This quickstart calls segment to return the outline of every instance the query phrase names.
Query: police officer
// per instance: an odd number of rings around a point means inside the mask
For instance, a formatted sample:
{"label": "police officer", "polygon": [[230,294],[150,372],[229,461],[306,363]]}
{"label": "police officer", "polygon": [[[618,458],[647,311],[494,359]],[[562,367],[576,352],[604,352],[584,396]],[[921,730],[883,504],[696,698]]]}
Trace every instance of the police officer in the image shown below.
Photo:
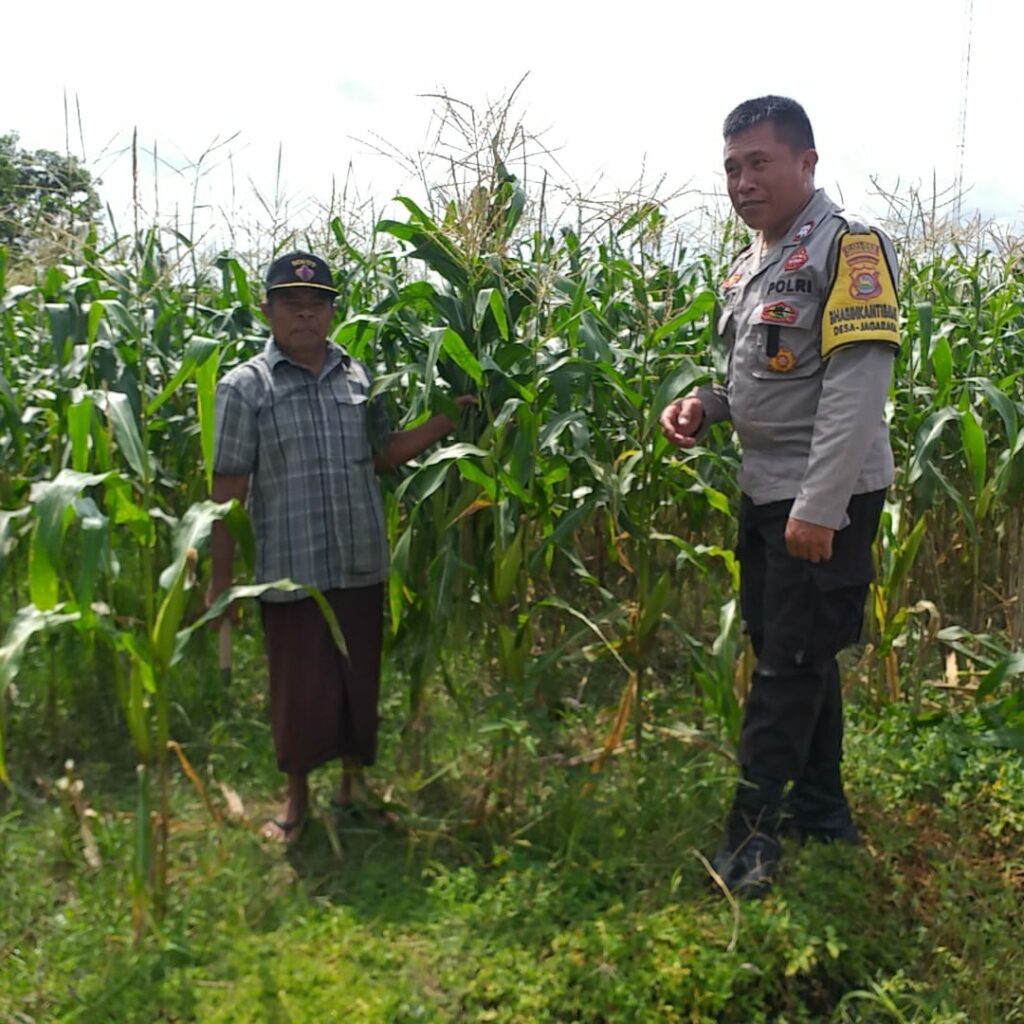
{"label": "police officer", "polygon": [[894,465],[884,413],[898,337],[895,254],[888,238],[875,228],[848,218],[813,182],[817,159],[811,126],[803,108],[791,99],[769,96],[743,102],[724,123],[724,164],[732,207],[755,233],[752,243],[740,253],[723,282],[718,330],[730,353],[725,384],[705,387],[671,403],[661,414],[661,431],[677,447],[693,447],[710,424],[731,418],[742,448],[738,542],[743,617],[757,657],[738,750],[742,773],[713,866],[731,891],[757,893],[766,888],[780,853],[779,835],[784,826],[823,840],[859,841],[841,783],[842,701],[836,654],[859,637],[872,566],[871,547]]}

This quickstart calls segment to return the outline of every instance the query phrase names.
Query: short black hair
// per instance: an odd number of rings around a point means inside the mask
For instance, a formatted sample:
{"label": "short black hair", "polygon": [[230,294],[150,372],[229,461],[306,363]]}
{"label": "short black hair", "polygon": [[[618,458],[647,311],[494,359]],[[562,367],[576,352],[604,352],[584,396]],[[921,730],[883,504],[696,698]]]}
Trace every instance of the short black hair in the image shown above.
{"label": "short black hair", "polygon": [[815,147],[813,132],[809,119],[803,107],[794,100],[782,96],[768,95],[743,102],[733,109],[726,118],[723,127],[724,140],[728,141],[738,134],[765,122],[774,124],[778,137],[796,153]]}

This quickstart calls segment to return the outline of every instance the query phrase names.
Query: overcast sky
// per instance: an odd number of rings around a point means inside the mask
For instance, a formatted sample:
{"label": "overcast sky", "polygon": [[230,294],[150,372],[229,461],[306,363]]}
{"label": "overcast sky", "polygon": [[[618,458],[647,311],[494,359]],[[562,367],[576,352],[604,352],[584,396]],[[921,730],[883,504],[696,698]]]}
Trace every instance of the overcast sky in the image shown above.
{"label": "overcast sky", "polygon": [[[191,205],[195,161],[216,141],[233,140],[207,156],[197,187],[198,201],[237,216],[257,206],[252,187],[272,196],[280,145],[284,193],[297,213],[308,196],[324,202],[350,168],[361,193],[383,202],[400,189],[414,195],[418,185],[394,163],[375,154],[369,140],[382,138],[408,154],[430,147],[434,101],[421,95],[443,91],[480,108],[508,92],[526,74],[514,111],[556,154],[567,181],[602,192],[665,176],[667,189],[722,190],[720,122],[735,103],[770,91],[802,101],[814,123],[820,157],[818,181],[849,207],[878,212],[869,181],[874,174],[885,187],[953,185],[960,167],[960,123],[970,0],[875,0],[797,5],[733,0],[729,3],[587,3],[527,0],[496,5],[462,2],[370,4],[177,2],[170,4],[56,3],[7,5],[3,17],[5,86],[0,101],[0,131],[17,130],[25,147],[65,148],[65,94],[72,108],[71,146],[103,180],[103,195],[122,216],[130,197],[129,141],[135,128],[143,151],[142,198],[148,210],[154,205],[152,150],[158,149],[160,212]],[[974,0],[963,182],[971,188],[964,207],[1013,222],[1022,220],[1024,135],[1015,123],[1022,8],[989,0]]]}

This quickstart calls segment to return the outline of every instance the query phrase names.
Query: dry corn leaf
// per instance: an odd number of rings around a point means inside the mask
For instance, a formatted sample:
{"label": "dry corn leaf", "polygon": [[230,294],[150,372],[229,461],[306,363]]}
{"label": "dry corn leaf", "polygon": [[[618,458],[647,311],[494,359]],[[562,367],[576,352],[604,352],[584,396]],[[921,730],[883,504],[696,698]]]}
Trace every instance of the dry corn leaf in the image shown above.
{"label": "dry corn leaf", "polygon": [[246,814],[243,802],[238,793],[229,786],[222,782],[218,782],[218,786],[225,800],[227,807],[227,815],[230,821],[241,821],[245,819]]}
{"label": "dry corn leaf", "polygon": [[947,684],[951,687],[957,687],[959,684],[959,677],[956,652],[951,649],[947,654],[945,664],[945,674]]}

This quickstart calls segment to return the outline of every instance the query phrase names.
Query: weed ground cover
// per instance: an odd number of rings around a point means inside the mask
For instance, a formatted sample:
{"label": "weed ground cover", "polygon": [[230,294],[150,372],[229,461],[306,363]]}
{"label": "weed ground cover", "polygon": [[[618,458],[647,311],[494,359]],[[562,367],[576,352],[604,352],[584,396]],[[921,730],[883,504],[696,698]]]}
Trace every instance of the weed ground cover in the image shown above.
{"label": "weed ground cover", "polygon": [[[102,868],[87,868],[77,819],[45,778],[62,774],[56,756],[35,758],[36,780],[0,820],[3,924],[0,946],[0,1020],[6,1022],[279,1021],[713,1022],[1024,1021],[1020,930],[1024,923],[1024,771],[1020,759],[978,742],[979,723],[966,714],[920,717],[897,705],[881,716],[855,708],[849,739],[850,795],[867,837],[863,849],[790,844],[780,882],[765,900],[733,904],[716,891],[700,858],[715,847],[731,771],[720,753],[661,739],[611,759],[600,772],[551,760],[542,748],[520,804],[479,821],[472,818],[486,744],[456,728],[458,712],[439,700],[437,764],[453,766],[435,781],[393,767],[402,737],[390,729],[378,778],[404,812],[397,827],[335,820],[328,811],[329,777],[317,778],[318,812],[298,847],[287,855],[262,847],[256,834],[277,785],[258,686],[239,685],[224,716],[195,722],[186,747],[223,818],[218,826],[184,774],[174,777],[169,913],[141,945],[133,944],[131,885],[134,797],[116,763],[77,763]],[[245,815],[233,823],[218,782],[240,796]],[[393,699],[387,717],[401,721]],[[597,723],[580,718],[577,733]]]}

